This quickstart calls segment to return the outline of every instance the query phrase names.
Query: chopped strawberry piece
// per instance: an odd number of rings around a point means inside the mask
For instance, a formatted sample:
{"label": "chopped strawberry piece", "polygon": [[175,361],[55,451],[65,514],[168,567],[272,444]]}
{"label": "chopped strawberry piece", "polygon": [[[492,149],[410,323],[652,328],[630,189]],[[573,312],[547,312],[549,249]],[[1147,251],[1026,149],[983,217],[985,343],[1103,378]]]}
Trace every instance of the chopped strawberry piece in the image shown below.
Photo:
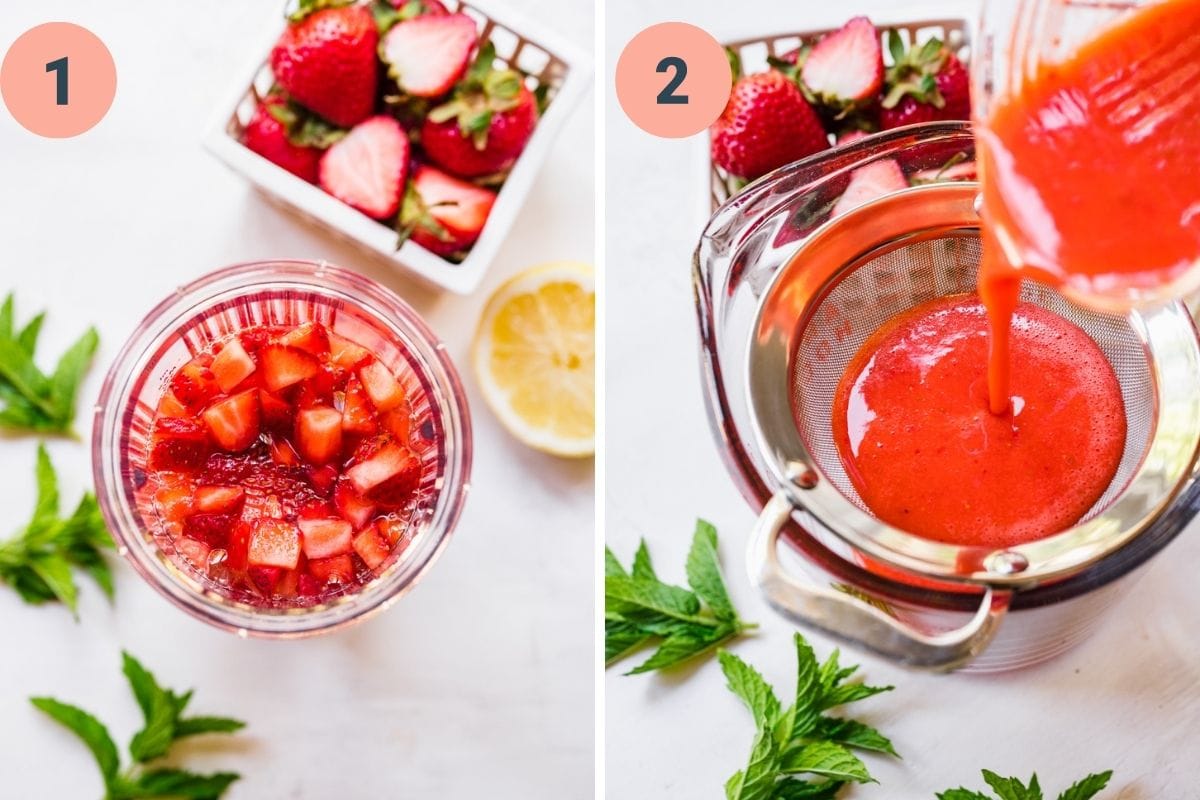
{"label": "chopped strawberry piece", "polygon": [[260,355],[260,360],[265,385],[273,393],[313,377],[320,371],[321,364],[314,356],[300,349],[279,345],[270,345],[263,348]]}
{"label": "chopped strawberry piece", "polygon": [[437,97],[448,92],[463,74],[478,39],[476,24],[468,15],[459,13],[443,16],[421,16],[396,24],[383,39],[380,50],[391,75],[406,93],[418,97]]}
{"label": "chopped strawberry piece", "polygon": [[239,509],[244,500],[245,493],[243,488],[236,486],[201,486],[196,490],[194,498],[195,507],[198,512],[217,513]]}
{"label": "chopped strawberry piece", "polygon": [[304,519],[297,523],[302,535],[304,554],[310,559],[318,559],[331,557],[349,552],[353,537],[353,529],[350,523],[340,519]]}
{"label": "chopped strawberry piece", "polygon": [[160,418],[167,417],[186,417],[191,416],[190,410],[175,396],[173,392],[168,390],[161,399],[157,409],[157,413]]}
{"label": "chopped strawberry piece", "polygon": [[407,501],[419,484],[421,476],[421,465],[415,454],[406,448],[388,441],[346,471],[346,478],[360,496],[385,507],[397,507]]}
{"label": "chopped strawberry piece", "polygon": [[358,374],[363,388],[369,398],[376,409],[381,412],[385,412],[395,408],[405,400],[405,393],[403,388],[389,369],[381,362],[373,360],[359,368]]}
{"label": "chopped strawberry piece", "polygon": [[409,526],[405,521],[391,517],[383,517],[377,520],[376,525],[378,532],[390,546],[395,547],[403,540],[407,539]]}
{"label": "chopped strawberry piece", "polygon": [[246,519],[246,508],[244,508],[242,520],[235,524],[226,549],[228,554],[227,561],[228,567],[234,571],[241,571],[246,569],[248,561],[248,550],[252,523]]}
{"label": "chopped strawberry piece", "polygon": [[262,426],[265,430],[274,433],[290,434],[292,427],[292,408],[287,402],[265,390],[260,390],[259,394]]}
{"label": "chopped strawberry piece", "polygon": [[262,349],[271,343],[271,333],[265,328],[261,327],[257,327],[241,333],[237,336],[239,341],[247,352],[253,355],[257,355]]}
{"label": "chopped strawberry piece", "polygon": [[374,526],[366,528],[353,539],[353,548],[366,565],[373,570],[378,568],[387,558],[390,553],[390,549],[387,543],[380,535],[376,528]]}
{"label": "chopped strawberry piece", "polygon": [[286,569],[293,569],[297,566],[301,550],[300,532],[296,525],[282,520],[272,519],[260,519],[255,522],[251,531],[248,550],[248,562],[250,566],[271,566]]}
{"label": "chopped strawberry piece", "polygon": [[328,464],[320,467],[309,466],[306,471],[307,479],[314,489],[323,495],[328,495],[332,490],[340,474],[337,468]]}
{"label": "chopped strawberry piece", "polygon": [[257,389],[251,389],[220,401],[209,407],[202,416],[213,438],[221,448],[233,452],[239,452],[246,449],[258,438],[260,430],[260,409]]}
{"label": "chopped strawberry piece", "polygon": [[846,189],[833,208],[830,216],[837,217],[869,201],[898,190],[907,188],[909,184],[899,164],[894,159],[882,159],[858,168],[853,171]]}
{"label": "chopped strawberry piece", "polygon": [[356,368],[359,364],[370,356],[369,352],[364,348],[347,339],[333,334],[329,334],[330,358],[331,362],[342,369],[349,370]]}
{"label": "chopped strawberry piece", "polygon": [[349,555],[340,555],[329,558],[310,560],[308,564],[308,569],[311,574],[322,586],[332,582],[337,583],[348,583],[354,578],[354,565]]}
{"label": "chopped strawberry piece", "polygon": [[326,328],[319,322],[306,322],[279,338],[279,344],[297,348],[318,357],[326,355],[330,350],[330,341]]}
{"label": "chopped strawberry piece", "polygon": [[273,437],[270,441],[269,447],[272,460],[276,463],[285,466],[298,466],[301,462],[300,456],[286,439],[278,438]]}
{"label": "chopped strawberry piece", "polygon": [[359,496],[345,479],[339,481],[334,491],[333,502],[339,514],[356,528],[362,528],[371,520],[375,512],[376,504]]}
{"label": "chopped strawberry piece", "polygon": [[197,570],[206,571],[208,558],[211,549],[206,543],[191,538],[183,537],[176,540],[175,545],[177,551]]}
{"label": "chopped strawberry piece", "polygon": [[334,394],[339,384],[336,368],[323,364],[317,374],[302,383],[295,392],[293,400],[295,405],[299,408],[309,408],[322,405],[329,405],[333,403]]}
{"label": "chopped strawberry piece", "polygon": [[343,408],[341,422],[343,430],[350,433],[365,435],[375,433],[379,428],[369,399],[360,381],[357,376],[351,375],[347,381],[345,387]]}
{"label": "chopped strawberry piece", "polygon": [[411,412],[405,404],[381,415],[381,422],[384,429],[398,442],[405,443],[409,442],[411,431]]}
{"label": "chopped strawberry piece", "polygon": [[326,151],[320,165],[320,185],[327,192],[348,205],[375,219],[387,219],[398,212],[408,175],[411,143],[399,122],[389,116],[376,116],[358,125]]}
{"label": "chopped strawberry piece", "polygon": [[219,393],[220,389],[210,368],[211,357],[201,356],[187,363],[176,372],[171,381],[171,391],[184,404],[193,409],[200,409]]}
{"label": "chopped strawberry piece", "polygon": [[305,565],[301,565],[298,569],[283,571],[281,576],[275,587],[274,593],[276,597],[286,598],[295,597],[299,592],[299,579],[302,574],[301,569],[305,569]]}
{"label": "chopped strawberry piece", "polygon": [[212,547],[226,547],[229,539],[239,518],[236,513],[195,513],[183,519],[183,536],[203,542]]}
{"label": "chopped strawberry piece", "polygon": [[223,392],[230,392],[255,371],[256,364],[236,337],[226,342],[214,358],[210,369],[214,376],[217,384]]}
{"label": "chopped strawberry piece", "polygon": [[180,483],[161,487],[155,492],[155,501],[161,515],[168,521],[179,522],[186,516],[192,512],[193,498],[190,488],[187,484]]}
{"label": "chopped strawberry piece", "polygon": [[311,464],[325,464],[336,458],[341,451],[342,443],[342,415],[335,409],[328,406],[304,409],[297,414],[296,429],[296,440],[299,451]]}
{"label": "chopped strawberry piece", "polygon": [[213,448],[205,426],[196,419],[167,417],[158,419],[154,427],[150,443],[149,464],[152,469],[163,470],[189,470],[197,468],[204,463]]}
{"label": "chopped strawberry piece", "polygon": [[284,569],[278,567],[253,565],[247,569],[247,575],[253,585],[265,595],[273,595],[284,573]]}

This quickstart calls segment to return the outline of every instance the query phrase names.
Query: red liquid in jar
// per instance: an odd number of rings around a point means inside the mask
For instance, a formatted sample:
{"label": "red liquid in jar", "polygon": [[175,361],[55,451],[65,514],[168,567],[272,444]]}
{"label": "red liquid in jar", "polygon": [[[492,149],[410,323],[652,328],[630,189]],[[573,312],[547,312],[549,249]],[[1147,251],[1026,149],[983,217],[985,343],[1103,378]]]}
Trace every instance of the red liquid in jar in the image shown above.
{"label": "red liquid in jar", "polygon": [[832,421],[835,442],[848,475],[867,507],[881,520],[911,533],[947,543],[1002,548],[1047,536],[1074,525],[1101,496],[1114,477],[1124,448],[1126,425],[1120,386],[1102,351],[1082,330],[1055,314],[1031,304],[1019,304],[1012,320],[1012,394],[1008,412],[997,415],[989,411],[987,394],[988,320],[979,299],[959,294],[924,303],[891,320],[868,339],[846,368],[835,394]]}
{"label": "red liquid in jar", "polygon": [[1200,262],[1200,0],[1170,0],[1136,9],[1060,63],[1043,64],[996,101],[977,129],[983,197],[983,252],[979,288],[992,320],[993,344],[989,377],[991,409],[997,413],[1005,411],[1015,364],[1009,358],[1008,321],[1017,301],[1020,278],[1027,277],[1071,289],[1074,293],[1125,300],[1172,285]]}
{"label": "red liquid in jar", "polygon": [[367,349],[327,331],[319,322],[290,327],[250,327],[224,340],[177,369],[157,406],[151,429],[145,473],[164,536],[170,537],[176,555],[213,585],[241,601],[266,606],[302,606],[359,590],[410,539],[409,518],[426,468],[415,447],[423,433],[412,430],[413,412],[404,382]]}

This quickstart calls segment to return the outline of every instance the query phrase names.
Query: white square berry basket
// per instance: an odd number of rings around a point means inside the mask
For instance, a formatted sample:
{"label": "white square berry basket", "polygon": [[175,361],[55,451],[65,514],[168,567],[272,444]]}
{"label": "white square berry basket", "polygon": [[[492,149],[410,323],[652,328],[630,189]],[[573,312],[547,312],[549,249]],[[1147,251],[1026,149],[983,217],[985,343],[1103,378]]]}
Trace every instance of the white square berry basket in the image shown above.
{"label": "white square berry basket", "polygon": [[[915,21],[875,23],[882,42],[885,66],[891,66],[886,37],[889,30],[896,30],[906,47],[936,37],[945,43],[965,65],[969,63],[970,50],[968,33],[970,21],[960,18],[947,18]],[[811,44],[833,30],[829,29],[772,35],[729,42],[723,45],[739,54],[746,74],[766,70],[769,58],[781,56],[805,44]],[[703,166],[705,185],[703,193],[703,218],[707,219],[715,209],[740,190],[739,179],[728,174],[711,160],[710,137],[701,137]]]}
{"label": "white square berry basket", "polygon": [[390,226],[370,218],[246,148],[240,139],[254,112],[258,99],[266,95],[274,81],[268,62],[269,53],[284,25],[273,26],[260,52],[221,107],[217,121],[203,140],[206,148],[228,166],[251,182],[267,199],[429,285],[467,295],[476,289],[521,209],[534,180],[564,122],[587,89],[591,74],[590,60],[580,50],[521,13],[489,0],[446,0],[447,9],[469,15],[477,22],[481,41],[492,41],[499,63],[522,72],[531,88],[546,86],[546,107],[527,145],[498,192],[498,196],[480,236],[461,263],[453,263],[409,240],[396,249],[397,234]]}

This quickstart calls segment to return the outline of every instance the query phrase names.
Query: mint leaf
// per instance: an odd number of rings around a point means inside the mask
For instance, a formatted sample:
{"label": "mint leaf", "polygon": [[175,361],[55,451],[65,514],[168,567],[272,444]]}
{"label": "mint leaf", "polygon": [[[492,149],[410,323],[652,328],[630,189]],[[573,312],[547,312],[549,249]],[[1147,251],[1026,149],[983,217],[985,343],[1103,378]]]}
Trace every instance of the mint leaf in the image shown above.
{"label": "mint leaf", "polygon": [[1058,800],[1090,800],[1106,787],[1112,776],[1112,770],[1101,773],[1089,775],[1071,786],[1059,796]]}
{"label": "mint leaf", "polygon": [[[981,772],[984,779],[996,796],[960,787],[946,790],[936,795],[937,800],[1043,800],[1043,793],[1035,773],[1027,785],[1014,777],[1005,777],[986,769]],[[1078,781],[1058,796],[1058,800],[1090,800],[1107,786],[1112,776],[1112,770],[1099,773],[1091,774]]]}
{"label": "mint leaf", "polygon": [[120,766],[119,756],[115,744],[104,725],[87,712],[49,697],[33,697],[30,703],[76,734],[87,746],[93,755],[104,779],[106,787],[111,783],[118,773]]}
{"label": "mint leaf", "polygon": [[605,548],[605,660],[609,664],[658,639],[658,649],[646,661],[626,674],[637,674],[670,668],[709,652],[754,626],[739,620],[726,592],[717,561],[717,533],[711,525],[700,520],[686,566],[688,581],[693,591],[663,582],[656,573],[645,540],[640,541],[630,570],[626,570],[609,548]]}
{"label": "mint leaf", "polygon": [[751,713],[757,727],[773,727],[778,720],[781,712],[780,703],[771,687],[757,670],[735,655],[726,651],[721,651],[718,655],[718,659],[727,680],[727,687],[743,701]]}
{"label": "mint leaf", "polygon": [[13,432],[70,433],[75,413],[76,397],[81,380],[91,362],[99,341],[95,329],[89,329],[61,356],[53,373],[47,376],[38,367],[35,361],[35,352],[46,314],[41,312],[17,331],[15,323],[14,297],[11,293],[0,306],[0,428]]}
{"label": "mint leaf", "polygon": [[38,493],[32,518],[27,526],[10,540],[0,541],[0,580],[13,587],[28,604],[60,601],[74,613],[78,591],[72,575],[72,567],[89,573],[110,598],[113,590],[111,572],[102,552],[114,546],[93,495],[85,495],[69,518],[59,518],[59,496],[56,474],[43,444],[38,450],[36,470]]}
{"label": "mint leaf", "polygon": [[770,730],[762,727],[755,738],[747,768],[734,773],[725,786],[727,800],[767,800],[773,796],[778,770],[778,753],[776,741]]}
{"label": "mint leaf", "polygon": [[[735,619],[736,615],[726,589],[720,570],[718,559],[716,529],[709,523],[703,520],[697,520],[692,546],[687,557],[686,570],[688,583],[697,596],[705,602],[717,618],[723,620]],[[637,565],[635,560],[635,575]]]}
{"label": "mint leaf", "polygon": [[[810,645],[800,634],[796,634],[797,676],[794,702],[783,711],[775,692],[758,671],[739,658],[722,650],[718,656],[731,691],[740,698],[752,714],[757,731],[751,765],[735,774],[726,784],[727,798],[755,796],[761,782],[769,783],[768,797],[772,800],[832,799],[845,782],[875,782],[868,769],[853,749],[895,756],[891,742],[874,728],[855,720],[823,716],[827,692],[843,688],[840,682],[854,673],[858,667],[840,668],[836,651],[820,666]],[[762,765],[754,762],[764,752],[761,740],[764,735],[772,740],[769,780],[762,778],[750,781],[752,775],[757,776]],[[821,780],[799,780],[796,775],[812,776]]]}
{"label": "mint leaf", "polygon": [[245,722],[231,718],[208,716],[198,716],[178,720],[175,731],[175,736],[177,740],[185,737],[209,733],[223,733],[227,734],[237,732],[246,726]]}
{"label": "mint leaf", "polygon": [[217,800],[240,776],[235,773],[218,773],[211,775],[202,775],[178,769],[164,768],[145,772],[135,779],[123,782],[113,794],[113,800],[142,800],[150,798],[185,798],[189,800]]}

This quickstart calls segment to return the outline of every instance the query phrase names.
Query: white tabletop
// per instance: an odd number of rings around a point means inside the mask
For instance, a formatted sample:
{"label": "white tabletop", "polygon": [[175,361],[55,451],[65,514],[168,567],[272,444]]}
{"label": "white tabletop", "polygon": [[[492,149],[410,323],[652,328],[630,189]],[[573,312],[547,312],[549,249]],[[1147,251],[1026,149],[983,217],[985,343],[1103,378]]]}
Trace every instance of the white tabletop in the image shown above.
{"label": "white tabletop", "polygon": [[[701,401],[697,329],[690,282],[690,255],[703,225],[703,173],[697,173],[697,141],[659,141],[636,129],[616,107],[611,76],[619,50],[637,30],[656,22],[679,18],[702,26],[721,40],[839,25],[856,12],[872,13],[878,22],[899,21],[896,2],[856,0],[833,4],[773,2],[769,0],[683,4],[661,0],[609,0],[606,32],[607,152],[607,463],[605,509],[608,542],[626,563],[643,535],[663,576],[680,584],[694,519],[701,515],[719,526],[728,583],[739,610],[763,629],[732,647],[786,694],[794,684],[793,628],[768,609],[745,577],[743,544],[754,517],[720,462]],[[907,672],[864,654],[844,651],[844,663],[861,663],[871,683],[895,684],[896,691],[858,704],[853,711],[891,736],[904,760],[867,759],[881,786],[856,788],[845,796],[933,800],[934,792],[964,784],[981,789],[980,767],[1027,777],[1034,769],[1054,793],[1090,771],[1115,770],[1112,786],[1101,798],[1181,800],[1198,797],[1194,768],[1200,761],[1200,639],[1197,635],[1196,565],[1200,560],[1200,532],[1195,524],[1152,563],[1088,642],[1049,664],[1002,676],[934,676]],[[623,800],[692,800],[722,796],[722,783],[746,762],[754,732],[746,710],[726,689],[719,666],[711,661],[671,677],[622,675],[636,659],[608,669],[606,677],[606,796]],[[974,3],[921,3],[903,16],[933,18],[970,10]],[[809,635],[820,656],[832,648],[830,639]]]}
{"label": "white tabletop", "polygon": [[[78,623],[61,607],[29,608],[0,586],[4,640],[0,653],[0,798],[22,800],[100,797],[98,774],[87,751],[67,732],[29,706],[26,696],[48,694],[79,704],[111,724],[119,741],[126,742],[141,720],[120,671],[120,649],[130,649],[169,686],[198,688],[193,711],[237,715],[250,725],[235,741],[211,737],[182,747],[189,768],[242,772],[228,798],[590,798],[593,775],[592,583],[593,463],[566,462],[532,452],[508,437],[488,412],[467,369],[469,340],[489,289],[520,268],[555,259],[593,260],[593,115],[590,95],[568,123],[481,291],[470,298],[431,294],[269,205],[199,147],[200,137],[267,28],[281,18],[282,0],[227,0],[217,3],[51,0],[7,6],[0,27],[0,49],[38,22],[61,19],[86,25],[108,44],[119,70],[116,104],[100,126],[74,141],[37,139],[1,111],[0,294],[15,287],[23,314],[50,309],[42,348],[52,359],[90,322],[99,327],[103,345],[81,396],[86,411],[116,350],[148,309],[179,284],[226,264],[268,257],[322,258],[364,271],[406,297],[444,339],[463,372],[474,416],[475,463],[471,496],[453,542],[419,587],[389,612],[346,632],[298,643],[242,641],[191,619],[165,602],[123,563],[115,564],[117,593],[115,608],[85,579]],[[33,499],[34,438],[0,440],[0,530],[6,535],[26,521]],[[512,1],[589,52],[592,47],[591,9],[550,0]],[[49,445],[62,479],[65,504],[90,485],[89,448],[61,440]],[[86,440],[91,420],[83,413],[79,427]]]}

